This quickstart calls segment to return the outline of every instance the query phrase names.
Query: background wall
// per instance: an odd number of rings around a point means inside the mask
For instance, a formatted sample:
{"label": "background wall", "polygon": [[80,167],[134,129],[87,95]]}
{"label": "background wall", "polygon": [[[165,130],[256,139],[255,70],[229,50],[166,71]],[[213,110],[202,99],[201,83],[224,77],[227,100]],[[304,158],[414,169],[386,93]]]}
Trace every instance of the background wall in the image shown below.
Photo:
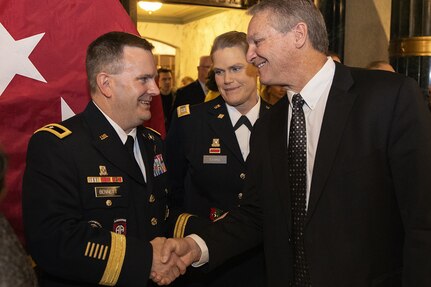
{"label": "background wall", "polygon": [[389,47],[391,7],[391,0],[346,0],[345,46],[344,64],[351,66],[365,67],[369,62],[379,60],[389,60],[388,45]]}
{"label": "background wall", "polygon": [[209,55],[213,39],[220,34],[229,31],[234,30],[246,32],[248,23],[250,19],[245,10],[232,9],[228,11],[224,12],[182,25],[172,24],[160,24],[154,23],[138,22],[138,30],[142,37],[159,41],[173,46],[177,48],[176,59],[176,82],[178,87],[181,78],[185,76],[190,76],[195,79],[197,78],[197,67],[200,55]]}
{"label": "background wall", "polygon": [[[138,22],[138,30],[143,37],[159,41],[176,47],[176,82],[178,87],[180,79],[185,76],[197,77],[197,67],[199,56],[209,54],[213,39],[221,33],[233,30],[246,32],[250,16],[246,15],[245,10],[231,10],[182,25],[174,24],[162,24]],[[346,0],[345,50],[344,63],[351,66],[365,67],[369,62],[377,60],[388,60],[388,49],[390,26],[391,0]]]}

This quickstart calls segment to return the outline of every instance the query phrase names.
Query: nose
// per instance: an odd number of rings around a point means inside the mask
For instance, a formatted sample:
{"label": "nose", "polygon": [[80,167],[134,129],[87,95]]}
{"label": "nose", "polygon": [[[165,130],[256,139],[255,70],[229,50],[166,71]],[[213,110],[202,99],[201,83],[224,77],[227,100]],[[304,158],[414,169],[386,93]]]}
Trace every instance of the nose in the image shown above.
{"label": "nose", "polygon": [[228,84],[232,82],[233,82],[231,75],[231,73],[227,71],[224,73],[224,84]]}
{"label": "nose", "polygon": [[256,53],[255,51],[256,49],[254,44],[249,44],[249,47],[247,51],[246,58],[247,62],[252,63],[253,63],[253,62],[256,57]]}
{"label": "nose", "polygon": [[155,80],[154,79],[152,80],[151,81],[149,85],[148,94],[150,94],[152,96],[156,96],[160,94],[160,91],[157,85]]}

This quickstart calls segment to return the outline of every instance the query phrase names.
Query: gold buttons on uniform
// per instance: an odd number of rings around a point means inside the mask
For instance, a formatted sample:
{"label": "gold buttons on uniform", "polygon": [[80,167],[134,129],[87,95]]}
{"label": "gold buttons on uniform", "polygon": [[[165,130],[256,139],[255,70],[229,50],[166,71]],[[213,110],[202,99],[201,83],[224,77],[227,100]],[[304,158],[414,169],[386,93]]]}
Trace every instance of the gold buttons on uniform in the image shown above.
{"label": "gold buttons on uniform", "polygon": [[164,190],[167,195],[168,192],[168,188],[165,188]]}
{"label": "gold buttons on uniform", "polygon": [[156,202],[155,201],[155,198],[153,194],[151,194],[149,198],[149,202],[152,203]]}
{"label": "gold buttons on uniform", "polygon": [[238,194],[238,199],[240,199],[241,200],[243,196],[243,194],[241,193]]}
{"label": "gold buttons on uniform", "polygon": [[105,205],[109,207],[112,206],[112,201],[108,199],[109,200],[106,200],[105,204],[107,204]]}
{"label": "gold buttons on uniform", "polygon": [[241,173],[240,176],[240,178],[244,180],[246,176],[246,174],[245,173]]}
{"label": "gold buttons on uniform", "polygon": [[153,217],[151,220],[151,224],[154,226],[157,225],[157,219]]}

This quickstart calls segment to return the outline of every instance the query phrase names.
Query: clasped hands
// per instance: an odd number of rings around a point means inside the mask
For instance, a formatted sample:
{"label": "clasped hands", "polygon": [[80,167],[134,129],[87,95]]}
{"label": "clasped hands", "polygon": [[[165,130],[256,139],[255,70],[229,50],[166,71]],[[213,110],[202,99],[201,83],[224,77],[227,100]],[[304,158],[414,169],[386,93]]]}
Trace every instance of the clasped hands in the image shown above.
{"label": "clasped hands", "polygon": [[153,258],[150,278],[159,285],[168,285],[178,277],[186,272],[186,268],[200,259],[201,251],[199,247],[193,239],[188,237],[184,238],[168,239],[159,237],[154,239],[150,242],[153,247]]}

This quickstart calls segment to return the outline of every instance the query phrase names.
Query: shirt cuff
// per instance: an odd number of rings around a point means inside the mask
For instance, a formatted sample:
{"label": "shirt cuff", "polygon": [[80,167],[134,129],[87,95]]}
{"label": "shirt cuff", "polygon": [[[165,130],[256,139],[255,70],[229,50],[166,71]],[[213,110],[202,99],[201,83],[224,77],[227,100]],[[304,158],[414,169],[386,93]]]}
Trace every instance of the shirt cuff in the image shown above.
{"label": "shirt cuff", "polygon": [[205,242],[202,238],[195,234],[191,234],[186,237],[188,237],[192,238],[197,244],[199,247],[201,251],[201,256],[199,260],[199,261],[192,263],[192,266],[195,267],[199,267],[209,262],[209,251],[207,246]]}

